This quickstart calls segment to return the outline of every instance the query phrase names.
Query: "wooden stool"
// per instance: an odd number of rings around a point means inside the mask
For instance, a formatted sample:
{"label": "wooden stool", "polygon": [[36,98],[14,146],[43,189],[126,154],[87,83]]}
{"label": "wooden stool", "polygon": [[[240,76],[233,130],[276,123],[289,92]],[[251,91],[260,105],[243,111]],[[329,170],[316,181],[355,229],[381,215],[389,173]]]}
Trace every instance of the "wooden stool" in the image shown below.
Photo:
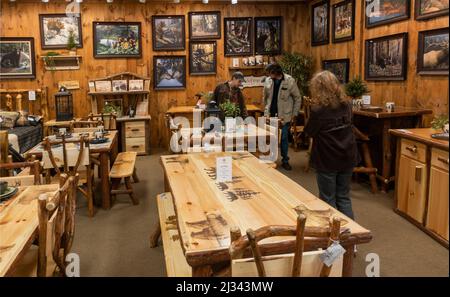
{"label": "wooden stool", "polygon": [[[134,182],[139,182],[136,172],[135,165],[137,154],[136,152],[122,152],[118,154],[118,155],[113,165],[109,175],[111,179],[112,186],[111,193],[114,200],[117,194],[128,194],[130,197],[134,205],[139,204],[139,201],[134,195],[131,183],[130,178],[133,177]],[[119,190],[120,183],[122,178],[124,178],[126,190]]]}
{"label": "wooden stool", "polygon": [[362,152],[363,161],[365,166],[357,167],[353,169],[353,173],[361,173],[368,174],[370,182],[371,188],[371,193],[377,193],[378,187],[376,179],[377,168],[373,167],[373,163],[371,157],[369,146],[369,142],[370,140],[368,136],[363,133],[357,128],[353,127],[354,134],[361,148]]}

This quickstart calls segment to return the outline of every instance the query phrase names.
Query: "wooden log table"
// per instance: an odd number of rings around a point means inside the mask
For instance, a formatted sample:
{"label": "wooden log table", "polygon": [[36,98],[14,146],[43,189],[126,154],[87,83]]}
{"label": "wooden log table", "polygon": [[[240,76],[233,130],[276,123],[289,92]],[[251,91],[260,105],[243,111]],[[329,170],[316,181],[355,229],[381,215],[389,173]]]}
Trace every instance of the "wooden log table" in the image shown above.
{"label": "wooden log table", "polygon": [[[100,164],[99,167],[101,183],[102,201],[102,209],[111,209],[110,183],[109,176],[110,169],[118,153],[118,142],[117,131],[109,131],[109,133],[104,137],[108,138],[108,142],[101,144],[90,144],[90,154],[99,154],[99,160]],[[38,158],[42,158],[42,153],[44,149],[42,143],[37,145],[25,154],[26,157],[30,157],[34,155]],[[73,133],[73,138],[66,138],[67,142],[77,137],[78,137],[79,133]],[[93,133],[89,133],[91,139]]]}
{"label": "wooden log table", "polygon": [[38,205],[37,200],[40,194],[48,194],[50,199],[59,190],[59,185],[55,184],[49,185],[41,185],[21,187],[16,195],[10,199],[0,204],[0,277],[7,275],[11,272],[13,267],[17,264],[37,237],[39,224],[38,215]]}
{"label": "wooden log table", "polygon": [[[209,153],[162,156],[161,161],[165,174],[166,191],[172,193],[177,222],[183,251],[188,263],[192,268],[192,276],[211,276],[217,264],[223,264],[229,261],[230,227],[238,227],[243,235],[248,228],[256,229],[269,225],[296,225],[297,210],[320,214],[308,216],[307,226],[329,227],[329,218],[335,215],[343,219],[341,232],[344,234],[341,243],[347,251],[344,258],[343,274],[351,277],[354,245],[369,242],[372,237],[370,232],[330,206],[278,171],[269,167],[254,156],[247,152],[223,153]],[[265,255],[288,253],[294,250],[295,238],[288,237],[262,241],[261,250]],[[233,156],[233,181],[229,183],[216,183],[215,178],[216,156]],[[304,250],[313,250],[327,247],[328,242],[325,240],[306,246]],[[323,217],[324,212],[328,214],[327,218]]]}
{"label": "wooden log table", "polygon": [[431,114],[433,110],[417,108],[396,106],[394,111],[390,112],[384,109],[380,111],[373,111],[356,108],[353,109],[354,121],[355,126],[362,132],[370,137],[371,141],[371,152],[374,164],[378,171],[377,177],[381,182],[381,188],[382,192],[386,192],[390,183],[395,180],[395,173],[393,164],[395,157],[396,146],[395,142],[391,142],[391,137],[388,129],[403,128],[421,128],[423,120],[423,115]]}

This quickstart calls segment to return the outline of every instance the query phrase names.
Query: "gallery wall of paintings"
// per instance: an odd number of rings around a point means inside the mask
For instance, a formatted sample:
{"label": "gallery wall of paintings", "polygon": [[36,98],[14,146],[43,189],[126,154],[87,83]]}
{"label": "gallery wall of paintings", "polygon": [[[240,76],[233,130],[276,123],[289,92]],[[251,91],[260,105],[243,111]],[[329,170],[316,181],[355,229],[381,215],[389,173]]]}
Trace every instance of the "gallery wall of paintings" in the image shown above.
{"label": "gallery wall of paintings", "polygon": [[449,35],[448,0],[381,0],[380,11],[368,6],[369,15],[365,16],[366,7],[364,1],[340,0],[312,1],[309,8],[311,13],[310,31],[317,33],[311,40],[310,52],[314,60],[315,69],[328,69],[337,73],[341,81],[360,75],[368,84],[373,105],[383,105],[391,100],[400,106],[414,106],[430,108],[437,114],[448,112],[448,41]]}
{"label": "gallery wall of paintings", "polygon": [[[0,80],[0,88],[36,88],[48,85],[51,104],[59,81],[77,80],[81,88],[73,91],[75,116],[82,116],[90,113],[90,102],[87,96],[89,80],[126,71],[153,78],[149,106],[152,123],[151,144],[155,147],[165,142],[164,113],[169,107],[177,105],[195,105],[197,93],[213,90],[216,84],[229,78],[232,59],[259,55],[277,54],[284,50],[288,51],[307,52],[309,47],[309,34],[304,34],[308,28],[308,5],[302,3],[288,4],[254,3],[234,5],[211,2],[207,5],[196,2],[175,4],[159,3],[141,4],[136,1],[115,1],[111,5],[99,0],[85,1],[81,4],[81,19],[61,20],[68,25],[58,31],[58,14],[65,12],[66,1],[52,1],[51,5],[40,1],[20,3],[1,0],[0,24],[2,29],[2,37],[15,37],[25,53],[36,60],[15,75],[24,79]],[[81,69],[74,71],[45,71],[42,57],[51,51],[67,54],[67,39],[71,33],[74,38],[76,54],[82,56]],[[262,88],[247,88],[244,93],[251,103],[260,103]],[[258,43],[254,38],[260,34],[272,30],[282,33],[276,34],[270,47],[262,40]],[[217,28],[202,28],[200,20],[206,16],[210,21],[219,20]],[[238,37],[243,46],[235,44],[236,25],[242,29]],[[19,24],[27,19],[27,26],[12,26],[9,24]],[[33,39],[17,40],[17,37],[28,37]],[[41,21],[38,14],[45,15]],[[282,21],[274,17],[283,16]],[[260,26],[254,26],[256,20]],[[59,32],[56,37],[54,30]],[[181,31],[179,25],[184,25]]]}

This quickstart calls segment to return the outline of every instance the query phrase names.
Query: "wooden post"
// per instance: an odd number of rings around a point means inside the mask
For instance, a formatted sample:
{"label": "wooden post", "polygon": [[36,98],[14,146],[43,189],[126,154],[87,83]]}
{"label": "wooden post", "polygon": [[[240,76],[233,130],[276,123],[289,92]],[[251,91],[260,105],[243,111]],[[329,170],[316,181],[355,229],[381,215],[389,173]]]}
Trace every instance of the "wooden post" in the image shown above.
{"label": "wooden post", "polygon": [[47,200],[48,197],[47,194],[41,194],[38,198],[38,208],[39,230],[38,241],[39,243],[38,254],[37,277],[46,277],[47,259],[46,251],[47,237],[47,232],[48,212],[46,208]]}
{"label": "wooden post", "polygon": [[261,253],[257,244],[255,232],[250,229],[246,232],[248,237],[253,254],[256,266],[257,266],[258,273],[260,277],[265,277],[266,275],[265,269],[263,264],[262,257]]}
{"label": "wooden post", "polygon": [[[2,130],[1,132],[0,130],[0,163],[7,163],[9,150],[8,134],[6,130]],[[7,176],[7,171],[6,169],[2,169],[0,172],[0,176]]]}
{"label": "wooden post", "polygon": [[300,214],[297,218],[296,240],[296,245],[295,250],[293,267],[292,272],[292,276],[295,277],[300,277],[301,271],[302,259],[304,247],[304,232],[306,220],[306,216],[302,214]]}
{"label": "wooden post", "polygon": [[[328,242],[328,246],[329,246],[334,242],[339,240],[341,219],[338,217],[334,217],[332,222],[330,238]],[[329,267],[324,264],[323,264],[320,275],[320,277],[328,277],[331,271],[332,266]]]}

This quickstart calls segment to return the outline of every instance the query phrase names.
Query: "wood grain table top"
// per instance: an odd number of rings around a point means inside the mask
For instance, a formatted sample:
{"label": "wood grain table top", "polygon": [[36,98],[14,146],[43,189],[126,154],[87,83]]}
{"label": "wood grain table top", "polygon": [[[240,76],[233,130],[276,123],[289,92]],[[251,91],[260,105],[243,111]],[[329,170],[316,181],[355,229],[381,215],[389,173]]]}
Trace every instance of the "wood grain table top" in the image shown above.
{"label": "wood grain table top", "polygon": [[18,193],[6,203],[3,207],[0,204],[0,276],[4,276],[13,264],[16,259],[27,246],[34,235],[38,228],[38,206],[37,199],[40,194],[48,193],[50,197],[58,191],[59,185],[54,184],[48,185],[39,185],[20,188]]}
{"label": "wood grain table top", "polygon": [[[195,108],[195,106],[174,106],[170,108],[169,108],[166,113],[171,114],[180,114],[191,113],[194,111],[204,112],[203,111],[205,110],[201,109]],[[248,112],[263,112],[264,110],[254,104],[247,104],[246,107]]]}
{"label": "wood grain table top", "polygon": [[353,108],[353,114],[356,115],[369,117],[376,118],[390,118],[401,117],[418,116],[426,114],[432,114],[432,109],[426,109],[410,107],[406,107],[396,106],[393,112],[389,112],[384,107],[382,111],[374,111],[364,110],[357,108]]}
{"label": "wood grain table top", "polygon": [[[191,253],[195,254],[202,251],[227,250],[230,244],[229,231],[231,226],[238,226],[244,235],[248,228],[256,229],[268,225],[295,225],[297,216],[296,209],[321,213],[327,213],[331,216],[336,215],[343,219],[342,226],[364,242],[370,241],[371,237],[370,231],[364,228],[330,206],[278,171],[272,168],[247,152],[231,153],[216,153],[193,154],[161,156],[161,162],[164,169],[167,182],[173,196],[174,202],[182,244],[186,257]],[[229,183],[216,183],[215,176],[216,156],[233,156],[233,181]],[[318,216],[308,216],[307,226],[319,226],[328,227],[329,221]],[[284,238],[278,238],[269,240],[280,241]]]}
{"label": "wood grain table top", "polygon": [[437,130],[430,128],[416,128],[414,129],[390,129],[389,131],[392,135],[417,141],[424,143],[431,146],[449,151],[449,141],[432,138],[431,135],[437,133],[442,133],[442,130]]}

